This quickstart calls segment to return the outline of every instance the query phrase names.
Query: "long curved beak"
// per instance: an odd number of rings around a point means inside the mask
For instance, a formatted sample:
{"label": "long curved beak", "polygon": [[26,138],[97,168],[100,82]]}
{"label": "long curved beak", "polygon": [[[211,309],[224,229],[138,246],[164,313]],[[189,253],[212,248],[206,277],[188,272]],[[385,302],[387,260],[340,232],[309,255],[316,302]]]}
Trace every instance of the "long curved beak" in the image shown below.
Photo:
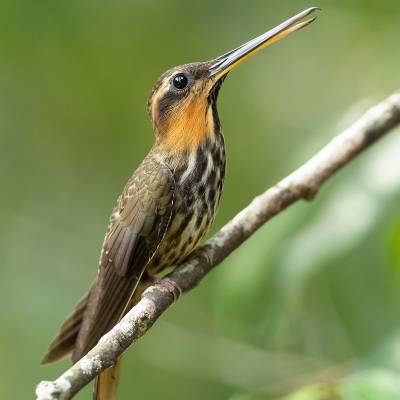
{"label": "long curved beak", "polygon": [[287,20],[274,28],[231,51],[222,55],[211,62],[209,77],[212,77],[217,80],[219,79],[246,60],[256,54],[261,50],[275,42],[280,40],[292,33],[305,27],[312,23],[316,18],[316,16],[306,20],[304,19],[319,10],[321,9],[317,7],[312,7]]}

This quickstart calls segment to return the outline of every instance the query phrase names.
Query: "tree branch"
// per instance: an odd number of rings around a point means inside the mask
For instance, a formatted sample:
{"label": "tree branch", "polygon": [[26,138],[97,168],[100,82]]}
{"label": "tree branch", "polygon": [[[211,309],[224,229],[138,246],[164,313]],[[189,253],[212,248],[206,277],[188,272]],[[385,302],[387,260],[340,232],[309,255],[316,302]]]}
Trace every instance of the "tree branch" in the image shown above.
{"label": "tree branch", "polygon": [[160,316],[178,298],[177,287],[182,294],[195,287],[211,269],[217,265],[239,246],[262,225],[292,204],[301,199],[310,200],[316,195],[322,184],[339,169],[344,166],[370,145],[382,137],[391,129],[400,123],[400,91],[372,108],[359,120],[335,138],[305,164],[255,199],[191,256],[189,260],[176,268],[173,272],[156,284],[148,288],[143,294],[141,299],[111,331],[107,333],[89,353],[54,381],[42,381],[36,388],[37,400],[65,400],[71,398],[102,371],[111,366],[122,353],[148,331]]}

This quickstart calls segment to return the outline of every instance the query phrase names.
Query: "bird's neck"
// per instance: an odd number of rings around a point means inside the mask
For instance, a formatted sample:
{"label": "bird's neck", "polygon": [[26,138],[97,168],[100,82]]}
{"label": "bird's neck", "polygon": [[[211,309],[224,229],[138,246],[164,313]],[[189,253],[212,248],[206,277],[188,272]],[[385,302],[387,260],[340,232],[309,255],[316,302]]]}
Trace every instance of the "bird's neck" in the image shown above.
{"label": "bird's neck", "polygon": [[[225,144],[217,112],[216,107],[210,105],[207,114],[203,113],[203,120],[194,120],[188,121],[180,127],[179,136],[177,129],[173,133],[174,136],[169,136],[157,135],[157,139],[152,150],[162,162],[169,166],[173,171],[184,169],[189,166],[196,167],[201,160],[216,156],[222,160],[225,156]],[[195,126],[196,122],[199,125]]]}
{"label": "bird's neck", "polygon": [[185,188],[186,191],[191,192],[194,188],[201,184],[206,184],[209,177],[217,181],[223,181],[225,170],[225,144],[223,135],[220,129],[209,136],[195,147],[187,147],[183,150],[168,151],[166,147],[156,143],[151,152],[152,156],[156,157],[158,161],[169,167],[180,186]]}
{"label": "bird's neck", "polygon": [[195,102],[193,102],[180,109],[172,115],[171,114],[166,122],[160,126],[154,127],[157,129],[156,140],[157,145],[163,147],[167,152],[178,153],[195,151],[198,147],[203,145],[207,141],[214,141],[220,130],[220,125],[215,105],[211,103],[206,98]]}

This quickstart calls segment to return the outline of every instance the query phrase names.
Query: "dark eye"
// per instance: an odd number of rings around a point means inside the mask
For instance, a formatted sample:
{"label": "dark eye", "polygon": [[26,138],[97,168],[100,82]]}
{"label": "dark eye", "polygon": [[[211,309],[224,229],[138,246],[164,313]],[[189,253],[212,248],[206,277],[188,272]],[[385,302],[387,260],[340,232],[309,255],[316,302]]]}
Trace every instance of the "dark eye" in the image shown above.
{"label": "dark eye", "polygon": [[188,79],[185,74],[181,73],[178,74],[173,77],[173,84],[175,88],[180,89],[180,90],[185,88],[186,87],[188,83]]}

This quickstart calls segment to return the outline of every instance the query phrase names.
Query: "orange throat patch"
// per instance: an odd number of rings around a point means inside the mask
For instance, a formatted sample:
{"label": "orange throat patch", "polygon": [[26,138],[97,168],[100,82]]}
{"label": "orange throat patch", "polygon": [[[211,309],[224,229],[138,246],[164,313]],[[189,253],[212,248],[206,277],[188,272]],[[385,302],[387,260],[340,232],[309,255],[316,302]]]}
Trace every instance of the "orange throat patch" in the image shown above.
{"label": "orange throat patch", "polygon": [[206,98],[203,98],[196,101],[189,102],[174,112],[172,112],[167,123],[166,131],[163,134],[163,140],[165,145],[166,145],[172,150],[182,151],[187,150],[192,150],[196,148],[208,138],[214,138],[215,134],[214,129],[215,129],[212,108]]}

